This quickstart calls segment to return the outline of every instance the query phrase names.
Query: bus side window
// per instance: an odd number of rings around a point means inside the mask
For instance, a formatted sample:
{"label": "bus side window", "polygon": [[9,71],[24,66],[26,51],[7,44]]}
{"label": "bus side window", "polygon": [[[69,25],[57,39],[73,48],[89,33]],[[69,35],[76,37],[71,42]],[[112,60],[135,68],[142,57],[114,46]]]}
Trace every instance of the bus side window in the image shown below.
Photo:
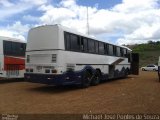
{"label": "bus side window", "polygon": [[107,44],[105,44],[105,54],[108,55],[109,53],[109,45]]}
{"label": "bus side window", "polygon": [[72,34],[70,35],[71,45],[71,49],[74,51],[80,51],[80,37],[77,35]]}
{"label": "bus side window", "polygon": [[70,34],[66,32],[64,32],[64,36],[65,44],[65,48],[66,50],[70,50]]}
{"label": "bus side window", "polygon": [[95,53],[98,53],[99,51],[99,46],[98,41],[95,41]]}
{"label": "bus side window", "polygon": [[88,49],[90,53],[95,53],[95,44],[94,40],[90,39],[88,39]]}
{"label": "bus side window", "polygon": [[82,36],[81,41],[81,51],[87,52],[88,50],[88,42],[87,38],[83,38]]}
{"label": "bus side window", "polygon": [[117,56],[117,53],[116,48],[118,47],[114,46],[113,47],[113,55],[116,56]]}
{"label": "bus side window", "polygon": [[123,49],[124,57],[127,57],[127,54],[126,49]]}
{"label": "bus side window", "polygon": [[116,56],[121,56],[120,47],[116,47]]}
{"label": "bus side window", "polygon": [[120,56],[123,57],[124,57],[124,55],[123,50],[124,52],[123,48],[120,48]]}
{"label": "bus side window", "polygon": [[109,55],[111,55],[112,57],[113,53],[113,45],[109,45]]}
{"label": "bus side window", "polygon": [[99,52],[100,54],[104,54],[104,43],[103,42],[99,42]]}

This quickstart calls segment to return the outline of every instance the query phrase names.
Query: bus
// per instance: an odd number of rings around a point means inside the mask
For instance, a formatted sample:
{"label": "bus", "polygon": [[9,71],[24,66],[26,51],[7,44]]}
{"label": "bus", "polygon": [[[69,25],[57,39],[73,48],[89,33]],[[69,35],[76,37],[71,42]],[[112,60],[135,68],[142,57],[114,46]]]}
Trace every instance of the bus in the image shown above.
{"label": "bus", "polygon": [[26,43],[21,40],[13,38],[6,37],[0,36],[0,78],[2,79],[9,78],[7,79],[14,78],[24,78],[25,66],[25,55]]}
{"label": "bus", "polygon": [[158,71],[159,83],[160,81],[160,57],[159,55],[158,67]]}
{"label": "bus", "polygon": [[73,84],[75,85],[79,85],[85,88],[91,85],[98,85],[102,81],[123,77],[125,77],[130,74],[138,74],[139,67],[138,66],[139,62],[139,58],[138,54],[132,52],[132,50],[126,47],[116,45],[101,41],[87,35],[84,35],[78,32],[72,30],[66,27],[57,24],[55,25],[46,25],[33,28],[29,30],[28,36],[28,40],[26,50],[26,71],[24,76],[27,81],[35,83],[39,83],[51,85],[69,85]]}

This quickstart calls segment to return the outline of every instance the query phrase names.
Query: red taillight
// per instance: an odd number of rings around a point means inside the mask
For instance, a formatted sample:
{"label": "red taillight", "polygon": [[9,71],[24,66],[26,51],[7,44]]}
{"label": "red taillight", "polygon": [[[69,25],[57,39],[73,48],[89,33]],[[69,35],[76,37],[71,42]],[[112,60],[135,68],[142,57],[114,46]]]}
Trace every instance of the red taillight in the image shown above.
{"label": "red taillight", "polygon": [[57,73],[57,70],[53,69],[55,70],[52,70],[52,73]]}

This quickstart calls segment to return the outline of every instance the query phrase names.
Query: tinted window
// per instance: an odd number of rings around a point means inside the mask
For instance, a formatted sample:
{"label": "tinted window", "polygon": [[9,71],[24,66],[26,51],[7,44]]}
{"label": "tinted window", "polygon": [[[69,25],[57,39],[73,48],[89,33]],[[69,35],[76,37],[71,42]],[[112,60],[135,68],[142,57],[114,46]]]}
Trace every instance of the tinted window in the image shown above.
{"label": "tinted window", "polygon": [[120,51],[120,47],[116,47],[116,56],[121,56]]}
{"label": "tinted window", "polygon": [[3,41],[4,50],[4,54],[8,55],[7,54],[9,55],[12,54],[12,43],[9,41]]}
{"label": "tinted window", "polygon": [[125,55],[126,55],[127,52],[126,49],[123,49],[124,56]]}
{"label": "tinted window", "polygon": [[79,36],[72,34],[70,35],[71,45],[71,49],[74,50],[80,50],[80,41]]}
{"label": "tinted window", "polygon": [[65,47],[68,51],[70,48],[70,34],[66,32],[64,34],[65,43]]}
{"label": "tinted window", "polygon": [[[127,58],[127,53],[130,53],[130,51],[124,48],[123,48],[109,44],[108,44],[101,42],[91,39],[85,37],[70,33],[66,32],[64,32],[65,49],[73,51],[82,52],[86,52],[100,54],[104,54],[114,56],[124,56],[122,57],[126,56]],[[15,47],[14,49],[16,49]]]}
{"label": "tinted window", "polygon": [[99,45],[98,47],[98,43],[99,42],[95,41],[95,52],[98,53],[99,51],[98,49]]}
{"label": "tinted window", "polygon": [[153,65],[149,65],[146,67],[156,67]]}
{"label": "tinted window", "polygon": [[3,41],[4,51],[4,55],[19,56],[25,56],[25,54],[26,44],[24,43],[15,42],[11,41]]}
{"label": "tinted window", "polygon": [[113,55],[116,56],[117,54],[117,49],[116,48],[118,47],[114,46],[113,47]]}
{"label": "tinted window", "polygon": [[108,54],[109,52],[109,45],[107,44],[105,44],[105,54]]}
{"label": "tinted window", "polygon": [[104,43],[100,42],[99,43],[99,52],[100,54],[104,54]]}
{"label": "tinted window", "polygon": [[94,53],[95,51],[94,41],[90,39],[88,41],[88,46],[89,52]]}
{"label": "tinted window", "polygon": [[113,55],[113,45],[109,45],[109,55]]}
{"label": "tinted window", "polygon": [[88,42],[87,38],[83,38],[82,36],[81,41],[81,50],[87,52],[88,50]]}
{"label": "tinted window", "polygon": [[123,48],[120,48],[120,56],[124,57],[124,52]]}
{"label": "tinted window", "polygon": [[127,57],[127,49],[123,49],[124,56]]}

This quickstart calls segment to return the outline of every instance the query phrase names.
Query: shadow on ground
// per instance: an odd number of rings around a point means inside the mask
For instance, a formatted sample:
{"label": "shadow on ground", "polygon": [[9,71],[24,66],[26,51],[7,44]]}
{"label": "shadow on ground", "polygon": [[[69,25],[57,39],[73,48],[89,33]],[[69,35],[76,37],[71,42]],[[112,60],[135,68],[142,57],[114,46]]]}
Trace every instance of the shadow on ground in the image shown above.
{"label": "shadow on ground", "polygon": [[5,84],[17,82],[24,82],[24,79],[19,78],[21,79],[8,79],[0,78],[0,84]]}
{"label": "shadow on ground", "polygon": [[82,89],[78,86],[74,85],[58,86],[45,85],[43,86],[31,88],[28,90],[35,92],[51,93],[62,93],[72,91],[78,90]]}
{"label": "shadow on ground", "polygon": [[[70,85],[60,86],[48,85],[44,85],[42,86],[35,87],[33,88],[29,88],[30,91],[48,93],[61,93],[73,91],[84,90],[86,90],[92,87],[98,87],[96,86],[90,86],[87,88],[81,88],[81,86],[79,85]],[[112,82],[116,83],[114,82],[119,81],[129,80],[128,79],[128,77],[126,78],[111,79],[106,81],[101,82],[98,86],[104,84],[108,84]],[[37,83],[32,83],[35,84],[39,84]],[[129,77],[129,78],[133,78],[131,77]]]}

